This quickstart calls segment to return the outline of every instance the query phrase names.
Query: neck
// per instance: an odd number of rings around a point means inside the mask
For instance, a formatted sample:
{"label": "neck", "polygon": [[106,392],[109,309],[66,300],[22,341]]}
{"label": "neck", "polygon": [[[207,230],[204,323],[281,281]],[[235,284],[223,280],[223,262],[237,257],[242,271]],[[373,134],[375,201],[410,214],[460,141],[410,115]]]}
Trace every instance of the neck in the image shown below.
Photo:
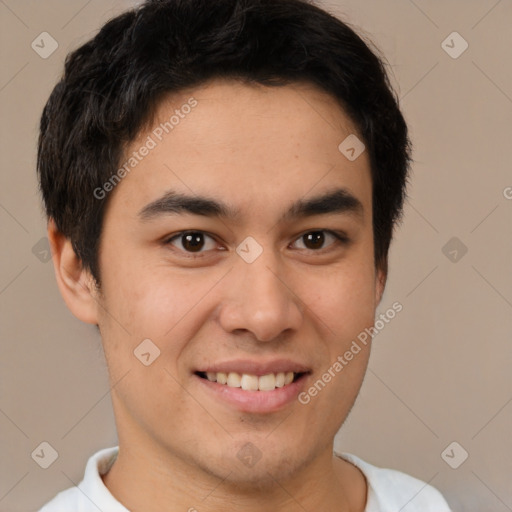
{"label": "neck", "polygon": [[264,512],[271,510],[286,512],[321,509],[343,512],[364,512],[367,490],[365,478],[360,471],[347,461],[333,456],[332,444],[302,467],[293,471],[285,478],[267,473],[267,478],[254,482],[241,482],[236,480],[237,467],[222,478],[211,473],[195,461],[188,461],[172,453],[163,454],[164,450],[153,443],[123,443],[121,437],[118,457],[109,472],[102,477],[106,486],[114,497],[132,512],[159,512],[163,510],[174,510],[212,512],[233,509],[245,512]]}

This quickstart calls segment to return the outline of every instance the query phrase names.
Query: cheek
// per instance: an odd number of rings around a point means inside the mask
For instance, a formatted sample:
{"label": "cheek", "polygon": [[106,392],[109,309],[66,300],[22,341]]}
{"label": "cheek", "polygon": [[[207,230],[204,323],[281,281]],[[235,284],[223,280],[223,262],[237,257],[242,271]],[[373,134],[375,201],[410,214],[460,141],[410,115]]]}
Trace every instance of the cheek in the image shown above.
{"label": "cheek", "polygon": [[317,328],[322,330],[323,344],[316,349],[323,353],[322,364],[315,381],[305,391],[301,399],[301,404],[305,404],[305,414],[309,414],[311,406],[321,424],[330,424],[334,433],[344,420],[355,400],[361,386],[367,366],[370,354],[371,339],[365,330],[373,325],[375,309],[375,284],[373,267],[369,265],[360,265],[340,270],[327,278],[315,280],[323,285],[315,295],[310,297],[308,303],[311,310],[310,318],[320,318]]}
{"label": "cheek", "polygon": [[350,331],[351,336],[355,334],[355,330],[359,331],[372,324],[375,310],[375,287],[373,273],[366,273],[363,275],[348,275],[341,279],[338,290],[333,285],[331,289],[332,294],[337,294],[336,298],[331,299],[332,306],[330,312],[334,321],[337,329],[344,329]]}
{"label": "cheek", "polygon": [[[335,336],[336,340],[341,341],[354,337],[366,327],[373,325],[375,309],[375,275],[372,261],[371,264],[359,264],[330,269],[321,275],[309,275],[302,284],[305,302],[316,317],[321,319],[330,332],[329,338]],[[310,290],[316,290],[313,295]]]}
{"label": "cheek", "polygon": [[201,299],[207,296],[210,289],[215,286],[222,274],[217,272],[205,272],[203,276],[192,278],[190,273],[173,270],[160,264],[155,266],[141,265],[125,261],[121,264],[106,266],[104,285],[104,294],[106,298],[102,305],[102,318],[104,339],[107,343],[106,352],[121,349],[130,356],[137,345],[147,338],[151,339],[166,357],[177,357],[188,339],[192,338],[202,322],[206,321],[204,305]]}

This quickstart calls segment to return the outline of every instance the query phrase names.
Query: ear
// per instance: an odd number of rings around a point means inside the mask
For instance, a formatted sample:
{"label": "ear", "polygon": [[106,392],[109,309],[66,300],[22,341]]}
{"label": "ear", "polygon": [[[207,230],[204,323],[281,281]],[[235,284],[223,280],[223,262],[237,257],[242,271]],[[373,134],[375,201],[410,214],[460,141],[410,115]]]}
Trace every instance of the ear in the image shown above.
{"label": "ear", "polygon": [[63,235],[58,229],[53,219],[49,219],[47,229],[57,283],[61,294],[69,310],[79,319],[87,323],[98,324],[97,317],[98,319],[97,309],[98,305],[96,284],[94,279],[89,272],[83,269],[81,260],[77,257],[70,240]]}
{"label": "ear", "polygon": [[387,279],[387,269],[377,268],[376,272],[375,295],[376,306],[380,304],[384,291]]}

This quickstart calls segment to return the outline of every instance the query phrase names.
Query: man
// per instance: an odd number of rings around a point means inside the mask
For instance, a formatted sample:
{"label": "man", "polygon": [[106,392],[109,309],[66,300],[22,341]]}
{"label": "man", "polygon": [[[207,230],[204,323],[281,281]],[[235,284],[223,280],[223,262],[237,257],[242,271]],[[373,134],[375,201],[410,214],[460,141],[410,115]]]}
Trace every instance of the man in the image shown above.
{"label": "man", "polygon": [[89,460],[81,486],[63,491],[40,511],[240,511],[300,510],[444,512],[450,509],[436,489],[400,472],[377,468],[353,455],[333,453],[333,439],[353,407],[367,367],[371,342],[360,334],[370,332],[386,281],[388,251],[394,225],[401,212],[410,157],[407,130],[381,62],[349,27],[317,7],[301,0],[163,0],[149,2],[108,22],[97,36],[68,57],[64,76],[55,88],[42,115],[38,165],[58,286],[69,309],[81,320],[98,326],[108,366],[119,446],[100,451]]}

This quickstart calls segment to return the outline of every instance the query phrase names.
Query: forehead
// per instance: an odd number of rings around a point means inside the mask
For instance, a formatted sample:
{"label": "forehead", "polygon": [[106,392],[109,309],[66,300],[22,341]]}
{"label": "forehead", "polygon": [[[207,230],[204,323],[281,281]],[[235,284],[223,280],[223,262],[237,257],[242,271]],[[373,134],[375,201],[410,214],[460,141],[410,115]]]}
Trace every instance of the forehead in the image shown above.
{"label": "forehead", "polygon": [[[352,162],[340,151],[339,146],[348,137],[358,136],[356,127],[333,97],[312,85],[306,83],[269,87],[243,84],[237,81],[223,79],[167,97],[159,104],[151,123],[126,150],[123,163],[129,171],[113,191],[112,202],[116,202],[115,195],[126,204],[142,206],[170,190],[182,193],[221,197],[241,211],[263,209],[270,211],[273,205],[311,194],[317,194],[335,187],[343,186],[356,195],[366,208],[371,208],[371,183],[369,161],[365,151]],[[152,147],[140,158],[143,146]]]}

